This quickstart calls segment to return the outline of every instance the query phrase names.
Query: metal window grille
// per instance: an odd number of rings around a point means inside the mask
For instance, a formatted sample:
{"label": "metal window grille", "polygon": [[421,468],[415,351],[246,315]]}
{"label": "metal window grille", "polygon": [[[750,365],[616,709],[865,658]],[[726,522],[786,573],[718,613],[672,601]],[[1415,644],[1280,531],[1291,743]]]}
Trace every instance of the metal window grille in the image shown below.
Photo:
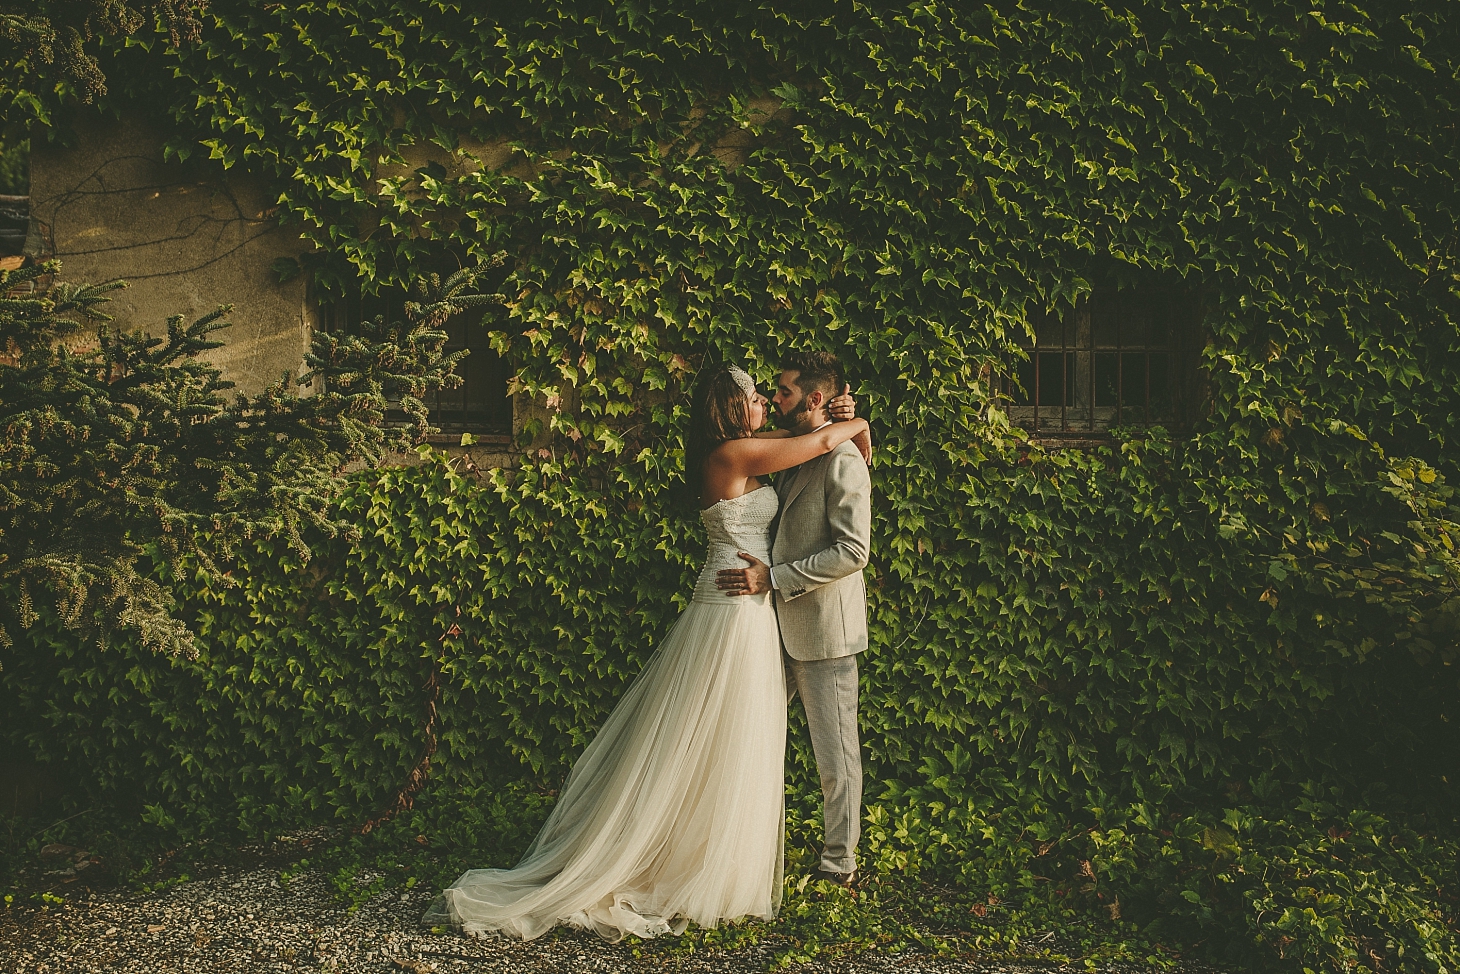
{"label": "metal window grille", "polygon": [[[512,402],[507,392],[509,374],[506,361],[490,346],[482,311],[474,310],[449,318],[444,327],[448,334],[445,350],[449,352],[465,349],[470,353],[458,362],[456,371],[463,381],[454,389],[443,389],[428,393],[424,400],[429,410],[431,422],[445,433],[511,434],[512,430]],[[357,329],[361,321],[384,315],[387,321],[404,319],[403,304],[409,298],[404,291],[391,290],[372,295],[363,295],[357,291],[342,299],[320,308],[321,324],[327,329]],[[387,421],[405,423],[405,413],[393,408],[387,412]]]}
{"label": "metal window grille", "polygon": [[1065,314],[1044,317],[1034,322],[1035,342],[1023,346],[1028,357],[1018,363],[1013,380],[1005,388],[1012,421],[1036,434],[1055,437],[1101,435],[1113,426],[1160,425],[1179,428],[1189,423],[1196,391],[1194,304],[1189,295],[1171,290],[1098,291]]}

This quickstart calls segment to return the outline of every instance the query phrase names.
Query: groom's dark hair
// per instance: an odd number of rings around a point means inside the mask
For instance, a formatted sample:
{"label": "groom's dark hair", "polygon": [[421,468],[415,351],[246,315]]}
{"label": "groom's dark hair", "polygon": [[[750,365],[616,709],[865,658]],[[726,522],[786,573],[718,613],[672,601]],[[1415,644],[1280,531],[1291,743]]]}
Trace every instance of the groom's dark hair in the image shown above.
{"label": "groom's dark hair", "polygon": [[796,385],[805,395],[815,390],[823,392],[823,405],[841,393],[844,385],[844,372],[838,359],[833,353],[817,351],[801,351],[790,354],[782,361],[782,371],[797,371]]}

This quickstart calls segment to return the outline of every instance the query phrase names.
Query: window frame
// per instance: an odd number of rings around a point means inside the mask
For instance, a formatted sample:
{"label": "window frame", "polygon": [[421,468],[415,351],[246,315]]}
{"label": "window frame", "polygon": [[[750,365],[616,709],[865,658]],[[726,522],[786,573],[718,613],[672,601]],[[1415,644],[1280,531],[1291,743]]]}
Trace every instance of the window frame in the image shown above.
{"label": "window frame", "polygon": [[[443,349],[448,352],[466,347],[470,352],[457,368],[463,384],[455,390],[441,390],[424,396],[431,424],[440,431],[427,436],[425,443],[458,445],[463,433],[470,433],[477,444],[505,446],[513,443],[516,430],[516,409],[514,398],[510,393],[510,372],[507,360],[484,342],[479,346],[471,344],[469,336],[464,336],[461,343],[455,343],[449,338]],[[357,329],[361,321],[381,315],[404,319],[403,303],[412,299],[406,287],[391,287],[369,294],[358,284],[347,289],[345,295],[314,301],[317,325],[327,333],[341,327],[347,331]],[[469,365],[473,357],[484,353],[491,356],[496,369],[495,381],[500,384],[504,401],[495,422],[483,423],[466,420],[455,422],[442,421],[441,395],[460,395],[465,403],[471,378],[461,373],[460,368]],[[396,405],[398,400],[390,400],[385,421],[389,426],[406,426],[410,421]],[[450,333],[454,321],[465,316],[485,317],[491,310],[478,308],[467,310],[447,321],[443,327]],[[483,328],[482,321],[461,323],[462,328]]]}
{"label": "window frame", "polygon": [[27,243],[29,239],[31,222],[30,199],[29,195],[0,195],[0,257],[12,258],[25,256]]}
{"label": "window frame", "polygon": [[[997,396],[1011,423],[1027,431],[1031,440],[1069,446],[1106,444],[1112,441],[1111,429],[1160,426],[1174,432],[1188,430],[1196,420],[1206,387],[1199,363],[1201,307],[1198,294],[1190,289],[1167,287],[1101,288],[1081,296],[1072,307],[1031,321],[1033,336],[1023,335],[1017,345],[1025,355],[1005,371]],[[1166,358],[1169,411],[1152,416],[1152,375],[1155,356]],[[1125,364],[1130,355],[1143,355],[1145,374],[1142,402],[1128,403]],[[1144,315],[1145,339],[1126,344],[1122,339],[1122,322],[1132,317],[1133,307],[1136,316]],[[1051,386],[1042,374],[1045,359],[1058,358],[1063,372]],[[1102,389],[1101,357],[1112,359],[1116,370],[1111,389]],[[1098,335],[1096,315],[1109,314],[1114,337]],[[1114,405],[1101,405],[1101,395],[1110,395],[1113,388]],[[1058,389],[1058,404],[1048,403],[1050,388]],[[1046,343],[1041,340],[1057,330],[1059,341]],[[1033,380],[1021,391],[1021,375]],[[1168,338],[1155,340],[1162,330]]]}

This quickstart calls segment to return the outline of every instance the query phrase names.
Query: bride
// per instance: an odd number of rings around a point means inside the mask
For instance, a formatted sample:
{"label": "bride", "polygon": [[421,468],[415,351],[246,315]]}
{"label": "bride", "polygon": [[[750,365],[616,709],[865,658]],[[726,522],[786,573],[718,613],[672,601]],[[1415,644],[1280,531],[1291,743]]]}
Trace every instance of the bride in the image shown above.
{"label": "bride", "polygon": [[780,906],[784,825],[784,759],[787,703],[775,610],[767,595],[731,597],[715,585],[718,569],[740,566],[740,550],[770,562],[768,527],[779,509],[775,491],[757,478],[806,462],[867,431],[866,421],[854,418],[796,437],[781,431],[759,433],[768,405],[746,373],[731,365],[701,380],[685,448],[687,477],[709,537],[709,551],[691,602],[575,764],[545,825],[515,869],[468,869],[429,909],[423,922],[449,924],[475,936],[493,930],[524,939],[536,938],[560,923],[594,931],[607,940],[682,932],[690,920],[704,928],[737,917],[772,918]]}

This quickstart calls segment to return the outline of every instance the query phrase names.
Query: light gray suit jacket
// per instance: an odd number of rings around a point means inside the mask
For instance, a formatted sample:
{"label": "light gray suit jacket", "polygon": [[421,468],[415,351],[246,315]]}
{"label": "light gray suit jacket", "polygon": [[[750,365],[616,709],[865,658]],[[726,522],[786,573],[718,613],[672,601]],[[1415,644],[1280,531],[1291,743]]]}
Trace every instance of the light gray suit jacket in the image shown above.
{"label": "light gray suit jacket", "polygon": [[869,472],[857,448],[848,441],[827,454],[804,463],[781,478],[779,522],[772,549],[771,576],[783,646],[790,657],[804,661],[830,659],[859,653],[867,647],[866,592],[863,571],[868,562],[871,528],[871,489]]}

